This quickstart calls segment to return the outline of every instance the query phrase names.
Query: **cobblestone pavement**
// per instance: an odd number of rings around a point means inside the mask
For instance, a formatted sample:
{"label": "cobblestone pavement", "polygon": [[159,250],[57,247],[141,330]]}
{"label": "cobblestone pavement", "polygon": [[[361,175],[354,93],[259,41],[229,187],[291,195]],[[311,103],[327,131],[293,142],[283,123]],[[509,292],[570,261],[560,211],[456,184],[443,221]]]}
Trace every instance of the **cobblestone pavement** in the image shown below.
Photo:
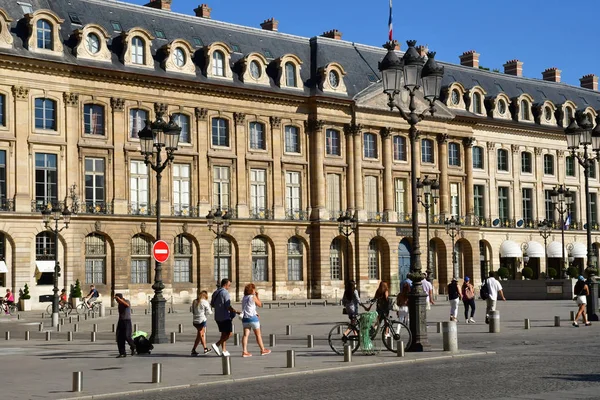
{"label": "cobblestone pavement", "polygon": [[[572,328],[568,322],[569,312],[574,309],[573,302],[508,302],[500,304],[502,330],[501,334],[489,334],[485,323],[469,324],[460,323],[458,328],[460,357],[451,358],[441,351],[442,337],[436,331],[435,322],[448,319],[449,307],[444,301],[437,304],[429,314],[429,336],[433,351],[419,354],[408,353],[402,364],[397,364],[398,358],[386,351],[374,356],[355,355],[351,367],[329,349],[326,338],[334,322],[345,320],[340,307],[316,305],[311,306],[282,304],[261,310],[263,337],[267,344],[269,333],[277,334],[277,344],[271,356],[241,359],[241,348],[230,343],[229,349],[232,354],[232,377],[221,376],[221,359],[215,356],[191,358],[189,352],[194,335],[188,306],[178,306],[175,313],[167,315],[167,332],[178,331],[179,324],[183,324],[183,334],[177,334],[177,343],[158,345],[152,355],[117,359],[112,324],[116,322],[116,315],[80,321],[72,343],[67,341],[67,332],[76,328],[67,319],[60,333],[48,327],[39,333],[40,312],[23,313],[21,319],[0,317],[0,388],[10,387],[10,399],[49,398],[68,398],[103,394],[155,390],[161,388],[260,378],[265,380],[237,382],[227,386],[227,397],[247,397],[247,387],[260,398],[290,398],[303,393],[305,398],[336,398],[335,393],[364,393],[382,390],[420,392],[401,381],[426,382],[433,395],[443,396],[449,388],[460,394],[461,383],[467,375],[471,393],[487,393],[485,387],[498,388],[493,397],[510,397],[520,393],[536,393],[553,392],[575,387],[586,389],[597,384],[598,370],[593,357],[587,356],[589,350],[598,355],[597,336],[599,324],[586,328]],[[84,392],[79,394],[70,392],[72,371],[84,371]],[[143,330],[149,331],[150,317],[141,309],[136,309],[132,320]],[[157,362],[163,365],[163,380],[161,384],[151,384],[151,364]],[[297,350],[296,368],[292,370],[286,368],[286,349]],[[217,393],[220,385],[191,388],[191,393]],[[315,336],[315,349],[306,349],[306,337],[309,333]],[[209,321],[209,341],[216,340],[215,323]],[[89,336],[94,324],[98,326],[97,341],[91,344]],[[189,398],[185,392],[168,393],[170,398]],[[523,318],[531,318],[531,330],[523,330]],[[562,327],[554,327],[554,315],[562,316]],[[573,362],[571,357],[577,354],[584,356],[581,362]],[[292,335],[286,336],[286,325],[292,325]],[[50,342],[45,341],[45,332],[52,330]],[[24,341],[25,330],[30,330],[30,341]],[[250,350],[256,352],[256,345],[251,338]],[[10,331],[10,340],[2,340],[6,331]],[[153,393],[145,393],[142,398],[153,398]],[[483,310],[483,302],[478,302],[479,310]],[[493,356],[484,352],[497,352]],[[283,377],[291,372],[296,375]]]}

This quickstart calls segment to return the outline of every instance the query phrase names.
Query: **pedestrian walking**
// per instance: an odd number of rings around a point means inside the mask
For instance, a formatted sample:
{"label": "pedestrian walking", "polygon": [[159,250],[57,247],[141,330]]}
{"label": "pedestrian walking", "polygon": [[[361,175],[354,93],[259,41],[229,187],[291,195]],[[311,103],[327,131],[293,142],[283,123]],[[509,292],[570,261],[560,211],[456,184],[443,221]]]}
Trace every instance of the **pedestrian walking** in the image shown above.
{"label": "pedestrian walking", "polygon": [[212,315],[212,311],[208,299],[208,295],[207,291],[202,291],[198,293],[197,298],[192,302],[193,321],[193,325],[197,330],[197,335],[191,352],[191,356],[196,356],[199,354],[196,350],[199,343],[202,343],[204,354],[210,353],[211,349],[207,348],[205,336],[207,319],[207,315]]}
{"label": "pedestrian walking", "polygon": [[361,302],[359,294],[354,280],[351,280],[345,283],[345,288],[342,300],[342,304],[344,307],[344,313],[347,314],[350,321],[353,325],[356,325],[359,311],[359,305],[366,309],[365,305]]}
{"label": "pedestrian walking", "polygon": [[[462,294],[462,299],[464,306],[464,315],[466,323],[475,323],[474,317],[476,308],[475,303],[475,293],[474,288],[470,281],[470,277],[466,276],[463,283],[461,290]],[[469,315],[469,308],[470,310],[470,318]]]}
{"label": "pedestrian walking", "polygon": [[451,282],[448,286],[448,296],[450,304],[450,321],[454,321],[458,322],[457,315],[458,317],[458,310],[459,302],[462,298],[458,285],[457,277],[453,277]]}
{"label": "pedestrian walking", "polygon": [[382,321],[389,312],[389,292],[387,282],[381,281],[373,299],[371,301],[371,305],[365,309],[370,310],[374,302],[376,305],[376,309],[378,316],[378,322]]}
{"label": "pedestrian walking", "polygon": [[123,358],[127,356],[125,348],[125,342],[129,344],[132,356],[136,353],[135,344],[132,338],[132,328],[130,304],[129,300],[126,300],[121,293],[117,293],[114,298],[118,305],[119,318],[116,330],[116,338],[119,354],[116,358]]}
{"label": "pedestrian walking", "polygon": [[404,323],[408,325],[409,323],[408,295],[409,295],[411,288],[409,283],[405,281],[402,285],[400,293],[397,296],[396,303],[398,307],[398,313],[397,311],[399,321]]}
{"label": "pedestrian walking", "polygon": [[253,356],[248,351],[247,347],[250,330],[254,332],[256,339],[256,341],[261,351],[261,357],[271,353],[271,350],[265,348],[262,340],[259,317],[255,307],[262,307],[262,302],[260,301],[258,293],[254,284],[249,282],[244,289],[244,296],[242,300],[242,318],[243,326],[242,349],[242,357],[246,358]]}
{"label": "pedestrian walking", "polygon": [[574,299],[578,306],[578,311],[572,325],[575,327],[579,327],[578,321],[581,315],[583,319],[585,326],[590,326],[591,322],[588,321],[586,312],[587,298],[590,294],[589,287],[585,281],[583,276],[579,276],[577,283],[575,284],[574,291],[575,295]]}
{"label": "pedestrian walking", "polygon": [[[233,328],[233,323],[232,319],[235,315],[240,313],[231,306],[230,296],[228,290],[231,285],[231,281],[226,278],[221,281],[220,288],[213,293],[211,300],[211,305],[214,309],[215,320],[219,329],[221,335],[219,341],[211,345],[214,352],[218,355],[229,356],[230,354],[226,349],[226,342],[231,337]],[[222,348],[222,353],[219,349],[220,345]]]}
{"label": "pedestrian walking", "polygon": [[499,281],[495,279],[493,271],[490,271],[488,279],[486,279],[484,285],[486,285],[489,295],[486,301],[486,324],[489,323],[489,313],[496,310],[496,305],[498,296],[499,294],[503,301],[506,301],[503,292],[502,286]]}
{"label": "pedestrian walking", "polygon": [[421,282],[422,288],[424,292],[425,292],[427,296],[426,301],[426,310],[430,310],[431,309],[431,305],[435,304],[433,300],[433,285],[427,279],[423,279]]}

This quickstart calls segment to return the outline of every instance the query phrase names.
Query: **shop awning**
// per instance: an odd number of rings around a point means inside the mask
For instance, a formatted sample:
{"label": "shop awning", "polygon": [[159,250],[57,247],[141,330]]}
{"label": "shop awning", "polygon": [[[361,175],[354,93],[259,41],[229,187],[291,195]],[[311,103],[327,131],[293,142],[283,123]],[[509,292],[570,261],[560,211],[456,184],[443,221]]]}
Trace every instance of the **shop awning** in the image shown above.
{"label": "shop awning", "polygon": [[0,261],[0,273],[8,273],[8,269],[6,264],[5,261]]}
{"label": "shop awning", "polygon": [[55,263],[55,261],[36,261],[36,268],[35,275],[36,279],[40,279],[42,273],[54,273]]}
{"label": "shop awning", "polygon": [[587,257],[587,248],[585,244],[580,242],[573,242],[572,245],[573,246],[571,252],[570,256],[574,257],[575,258],[583,258]]}
{"label": "shop awning", "polygon": [[527,252],[527,256],[534,258],[544,258],[545,256],[544,246],[541,244],[535,241],[531,241],[526,244],[528,245]]}
{"label": "shop awning", "polygon": [[[561,243],[559,242],[554,241],[550,243],[549,243],[547,247],[547,254],[548,258],[562,258],[562,254],[563,248]],[[565,253],[564,251],[565,256],[569,254],[568,253],[565,248]]]}
{"label": "shop awning", "polygon": [[522,252],[520,246],[515,242],[510,240],[506,240],[501,244],[499,252],[501,258],[515,258],[522,257]]}

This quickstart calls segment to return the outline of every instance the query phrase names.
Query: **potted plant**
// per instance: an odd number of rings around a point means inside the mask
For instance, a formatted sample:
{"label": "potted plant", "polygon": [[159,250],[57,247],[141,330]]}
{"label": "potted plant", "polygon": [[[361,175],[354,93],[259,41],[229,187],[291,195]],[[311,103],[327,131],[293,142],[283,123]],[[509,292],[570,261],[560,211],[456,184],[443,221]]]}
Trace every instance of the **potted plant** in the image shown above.
{"label": "potted plant", "polygon": [[529,267],[524,267],[522,271],[522,274],[525,279],[528,280],[532,279],[533,275],[533,270]]}
{"label": "potted plant", "polygon": [[556,278],[558,274],[557,270],[553,268],[549,268],[548,271],[548,275],[551,279],[555,279]]}
{"label": "potted plant", "polygon": [[575,267],[570,267],[567,272],[570,278],[573,279],[577,279],[580,274],[579,273],[579,269]]}
{"label": "potted plant", "polygon": [[81,286],[79,280],[76,280],[76,281],[75,285],[71,284],[70,287],[70,298],[71,304],[73,308],[76,308],[82,296]]}
{"label": "potted plant", "polygon": [[25,284],[23,289],[20,294],[19,303],[19,309],[22,311],[31,311],[31,296],[29,292],[29,289],[28,284]]}
{"label": "potted plant", "polygon": [[504,280],[508,278],[509,274],[509,272],[508,268],[504,267],[500,267],[498,270],[498,276],[502,279]]}

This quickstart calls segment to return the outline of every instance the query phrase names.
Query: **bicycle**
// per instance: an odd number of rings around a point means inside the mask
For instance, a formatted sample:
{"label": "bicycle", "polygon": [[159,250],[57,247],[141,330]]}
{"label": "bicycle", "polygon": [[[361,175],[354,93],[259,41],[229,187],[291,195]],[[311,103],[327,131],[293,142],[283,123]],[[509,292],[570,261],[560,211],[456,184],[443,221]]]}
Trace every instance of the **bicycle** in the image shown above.
{"label": "bicycle", "polygon": [[[412,335],[408,326],[404,323],[397,320],[393,320],[386,314],[383,319],[375,326],[370,328],[370,339],[374,341],[379,331],[381,331],[381,338],[386,349],[397,354],[398,350],[394,347],[394,343],[398,341],[403,341],[405,349],[408,349],[412,342]],[[353,353],[357,351],[361,342],[360,331],[360,323],[358,318],[356,326],[349,322],[338,323],[330,330],[328,338],[329,344],[333,351],[339,355],[344,355],[344,346],[349,344]]]}
{"label": "bicycle", "polygon": [[88,307],[86,302],[84,299],[78,306],[77,304],[76,310],[78,314],[82,315],[88,312],[99,313],[100,309],[100,304],[101,302],[97,300],[95,301]]}
{"label": "bicycle", "polygon": [[[59,303],[58,306],[58,313],[60,314],[64,314],[64,317],[66,317],[72,312],[73,308],[71,304],[69,303],[65,303],[63,304]],[[51,315],[53,311],[52,308],[52,304],[51,304],[47,307],[46,312]]]}
{"label": "bicycle", "polygon": [[13,302],[14,303],[9,304],[5,301],[1,301],[0,304],[1,305],[3,310],[6,314],[7,310],[10,315],[14,315],[17,314],[18,310],[18,309],[17,305]]}

